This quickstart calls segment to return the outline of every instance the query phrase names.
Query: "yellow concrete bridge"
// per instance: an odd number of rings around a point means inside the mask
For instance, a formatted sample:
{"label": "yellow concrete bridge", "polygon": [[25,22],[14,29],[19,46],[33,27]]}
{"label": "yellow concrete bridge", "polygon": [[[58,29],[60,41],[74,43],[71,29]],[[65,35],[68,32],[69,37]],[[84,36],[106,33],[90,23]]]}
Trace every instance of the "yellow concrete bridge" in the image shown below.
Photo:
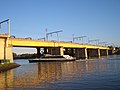
{"label": "yellow concrete bridge", "polygon": [[83,58],[87,59],[87,58],[95,56],[95,57],[98,56],[96,57],[104,56],[108,55],[108,52],[109,48],[108,47],[98,46],[87,44],[79,44],[67,42],[63,42],[51,41],[35,40],[20,38],[10,38],[9,34],[0,34],[0,59],[4,59],[6,60],[8,59],[12,61],[10,62],[13,62],[12,47],[29,47],[36,48],[37,50],[37,54],[39,57],[40,53],[40,48],[43,48],[44,50],[44,54],[61,55],[67,55],[65,54],[70,55],[76,57],[78,59]]}

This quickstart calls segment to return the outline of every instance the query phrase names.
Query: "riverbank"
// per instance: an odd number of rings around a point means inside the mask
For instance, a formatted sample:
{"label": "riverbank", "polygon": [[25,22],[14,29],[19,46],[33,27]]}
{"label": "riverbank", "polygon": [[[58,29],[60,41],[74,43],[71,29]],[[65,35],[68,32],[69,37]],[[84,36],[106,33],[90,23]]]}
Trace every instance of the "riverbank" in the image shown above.
{"label": "riverbank", "polygon": [[1,71],[5,71],[21,66],[19,64],[13,63],[7,63],[9,64],[5,63],[7,64],[0,64],[0,73]]}

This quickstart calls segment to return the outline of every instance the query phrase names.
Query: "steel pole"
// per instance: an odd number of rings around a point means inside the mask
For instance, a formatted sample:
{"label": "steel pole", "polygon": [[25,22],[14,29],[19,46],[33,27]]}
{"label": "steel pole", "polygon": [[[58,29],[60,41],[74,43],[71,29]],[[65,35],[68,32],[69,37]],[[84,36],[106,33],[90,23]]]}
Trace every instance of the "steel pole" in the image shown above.
{"label": "steel pole", "polygon": [[8,19],[8,34],[10,37],[10,19]]}

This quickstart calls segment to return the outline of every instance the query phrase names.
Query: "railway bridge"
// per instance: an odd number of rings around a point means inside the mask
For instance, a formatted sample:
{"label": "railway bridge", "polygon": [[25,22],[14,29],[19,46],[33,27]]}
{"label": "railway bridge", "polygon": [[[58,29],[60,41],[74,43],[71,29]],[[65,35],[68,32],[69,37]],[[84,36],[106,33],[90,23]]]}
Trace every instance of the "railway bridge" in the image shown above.
{"label": "railway bridge", "polygon": [[90,57],[96,57],[105,56],[109,55],[109,48],[107,47],[94,45],[88,44],[80,44],[68,42],[59,42],[55,41],[41,40],[23,39],[25,38],[10,38],[10,35],[8,34],[0,34],[0,59],[10,60],[10,62],[13,62],[12,48],[15,47],[28,47],[35,48],[37,49],[37,53],[38,57],[40,54],[40,50],[41,48],[44,49],[44,54],[61,55],[70,55],[76,57],[78,59],[88,59]]}

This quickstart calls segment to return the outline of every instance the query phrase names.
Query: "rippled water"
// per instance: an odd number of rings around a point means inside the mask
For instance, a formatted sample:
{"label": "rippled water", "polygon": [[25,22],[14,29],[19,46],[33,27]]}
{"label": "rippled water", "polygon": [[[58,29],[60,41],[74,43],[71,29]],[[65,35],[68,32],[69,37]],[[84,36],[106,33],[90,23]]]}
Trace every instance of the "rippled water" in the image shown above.
{"label": "rippled water", "polygon": [[6,72],[1,72],[0,75],[0,90],[38,90],[42,89],[53,90],[120,90],[120,56],[109,56],[111,57],[107,57],[98,59],[83,61],[62,62],[49,62],[33,63],[29,63],[28,60],[15,60],[15,62],[21,64],[21,66],[15,69],[10,70]]}

